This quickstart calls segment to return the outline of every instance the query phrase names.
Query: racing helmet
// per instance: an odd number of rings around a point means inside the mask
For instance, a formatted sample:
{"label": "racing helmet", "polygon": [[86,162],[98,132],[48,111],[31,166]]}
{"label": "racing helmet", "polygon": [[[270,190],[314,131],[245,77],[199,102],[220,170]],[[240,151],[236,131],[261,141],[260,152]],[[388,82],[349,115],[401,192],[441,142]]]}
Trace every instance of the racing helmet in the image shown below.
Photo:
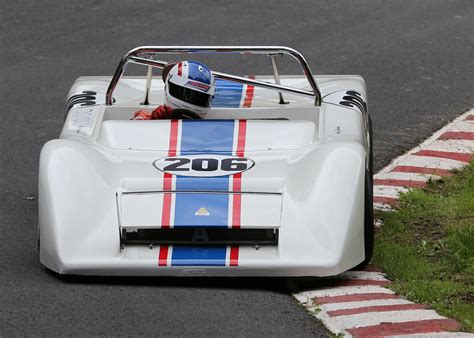
{"label": "racing helmet", "polygon": [[213,95],[215,91],[215,80],[211,70],[203,64],[193,61],[182,61],[168,64],[163,70],[162,74],[165,85],[165,103],[175,109],[187,109],[192,111],[204,118],[210,108]]}

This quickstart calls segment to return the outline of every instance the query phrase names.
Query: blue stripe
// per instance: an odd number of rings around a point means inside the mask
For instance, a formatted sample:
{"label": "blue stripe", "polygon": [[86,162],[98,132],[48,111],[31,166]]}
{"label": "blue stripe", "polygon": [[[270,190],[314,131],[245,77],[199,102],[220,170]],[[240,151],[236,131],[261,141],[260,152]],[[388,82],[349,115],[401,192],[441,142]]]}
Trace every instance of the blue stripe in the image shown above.
{"label": "blue stripe", "polygon": [[229,176],[213,177],[202,177],[176,176],[176,190],[181,191],[228,191]]}
{"label": "blue stripe", "polygon": [[172,251],[171,264],[173,266],[225,266],[226,260],[226,252],[227,248],[225,246],[209,247],[202,247],[180,246],[174,246]]}
{"label": "blue stripe", "polygon": [[235,123],[234,120],[182,120],[181,145],[181,155],[201,153],[215,153],[227,155],[232,155],[233,146],[234,128]]}
{"label": "blue stripe", "polygon": [[[217,194],[195,193],[190,194],[182,193],[176,193],[175,208],[174,227],[228,227],[228,222],[229,198],[228,194]],[[216,120],[198,121],[200,120],[182,120],[181,145],[181,154],[212,153],[227,155],[232,155],[234,130],[235,121],[231,120],[220,121]],[[229,176],[215,177],[198,177],[176,176],[176,191],[223,191],[227,192],[229,189]],[[195,215],[196,211],[203,207],[210,213],[206,216],[201,216]]]}
{"label": "blue stripe", "polygon": [[[184,193],[177,192],[175,200],[175,208],[174,227],[227,227],[228,221],[229,199],[228,194]],[[180,154],[212,153],[217,154],[232,155],[234,130],[235,121],[191,120],[182,120]],[[225,266],[227,246],[204,247],[182,246],[174,246],[171,259],[171,266]],[[229,191],[229,177],[196,177],[176,176],[176,191]],[[194,215],[202,206],[209,212],[209,216],[200,216]]]}
{"label": "blue stripe", "polygon": [[[217,194],[181,193],[176,193],[176,200],[174,228],[183,227],[227,227],[228,223],[228,218],[229,198],[228,194]],[[203,207],[208,211],[209,215],[203,215],[199,216],[194,214]]]}
{"label": "blue stripe", "polygon": [[214,96],[212,102],[212,107],[217,108],[239,108],[243,92],[243,84],[218,79],[216,82],[216,88]]}

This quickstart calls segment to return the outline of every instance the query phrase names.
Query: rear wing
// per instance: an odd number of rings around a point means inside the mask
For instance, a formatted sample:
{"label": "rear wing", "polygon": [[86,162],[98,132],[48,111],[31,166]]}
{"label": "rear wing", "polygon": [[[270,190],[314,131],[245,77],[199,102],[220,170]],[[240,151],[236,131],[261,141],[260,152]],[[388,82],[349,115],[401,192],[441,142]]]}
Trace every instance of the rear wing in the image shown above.
{"label": "rear wing", "polygon": [[[280,103],[286,103],[283,99],[282,92],[314,98],[315,106],[321,106],[321,94],[313,75],[305,58],[297,51],[289,47],[275,46],[198,46],[180,47],[182,46],[142,46],[130,50],[121,60],[115,72],[107,90],[106,99],[106,105],[112,105],[113,101],[112,95],[119,81],[123,74],[128,63],[140,64],[148,66],[148,71],[145,92],[145,104],[147,104],[152,74],[152,68],[163,68],[167,65],[166,61],[156,60],[156,56],[162,54],[214,54],[218,53],[227,54],[248,54],[267,55],[271,57],[275,80],[275,83],[266,82],[225,73],[213,71],[215,78],[264,88],[277,91],[280,99]],[[280,82],[276,60],[276,55],[288,55],[296,59],[299,63],[307,79],[312,90],[311,91],[281,85]]]}

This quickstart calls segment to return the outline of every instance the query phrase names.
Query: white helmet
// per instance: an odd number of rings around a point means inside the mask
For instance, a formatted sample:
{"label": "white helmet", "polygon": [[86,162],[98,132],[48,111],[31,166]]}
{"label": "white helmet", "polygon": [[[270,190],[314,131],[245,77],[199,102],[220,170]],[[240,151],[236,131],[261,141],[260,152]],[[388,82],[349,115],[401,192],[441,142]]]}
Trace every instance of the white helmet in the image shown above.
{"label": "white helmet", "polygon": [[165,83],[165,103],[175,109],[187,109],[192,111],[204,118],[210,108],[213,95],[215,91],[215,79],[210,69],[206,66],[198,62],[192,61],[181,61],[183,62],[172,63],[163,70],[163,79]]}

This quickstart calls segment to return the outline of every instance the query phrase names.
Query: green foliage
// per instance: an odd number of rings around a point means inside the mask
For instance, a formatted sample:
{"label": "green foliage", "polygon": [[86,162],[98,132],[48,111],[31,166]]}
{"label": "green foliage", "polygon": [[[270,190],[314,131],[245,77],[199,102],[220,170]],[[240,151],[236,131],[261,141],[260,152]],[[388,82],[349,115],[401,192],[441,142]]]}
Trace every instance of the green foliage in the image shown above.
{"label": "green foliage", "polygon": [[429,181],[425,188],[411,190],[400,197],[400,209],[393,212],[379,212],[376,216],[384,222],[376,237],[373,264],[383,269],[394,282],[391,287],[397,292],[414,301],[428,304],[442,314],[456,319],[462,323],[465,330],[474,331],[474,162],[451,177],[436,181]]}

